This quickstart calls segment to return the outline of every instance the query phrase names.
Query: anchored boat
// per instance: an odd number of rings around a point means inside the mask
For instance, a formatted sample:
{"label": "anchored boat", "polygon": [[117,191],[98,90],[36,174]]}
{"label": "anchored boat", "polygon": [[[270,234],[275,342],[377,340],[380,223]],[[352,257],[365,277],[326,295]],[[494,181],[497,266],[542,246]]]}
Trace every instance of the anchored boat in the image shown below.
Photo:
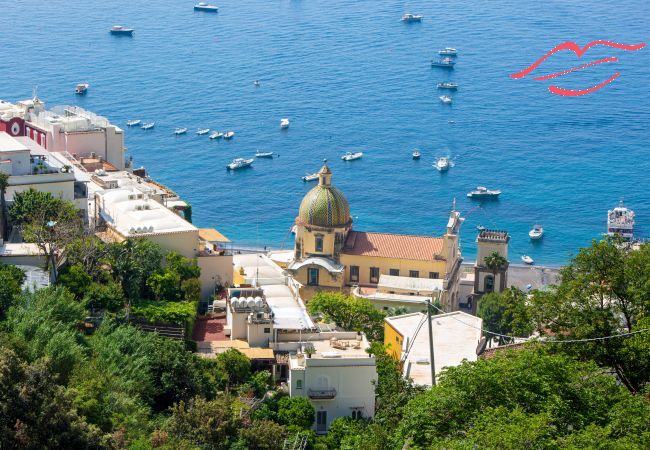
{"label": "anchored boat", "polygon": [[457,56],[457,49],[449,47],[447,47],[443,49],[438,51],[438,54],[442,56]]}
{"label": "anchored boat", "polygon": [[218,12],[218,6],[207,4],[209,3],[203,2],[198,2],[200,3],[194,5],[194,10],[196,11],[211,12],[215,13]]}
{"label": "anchored boat", "polygon": [[362,158],[363,154],[362,152],[358,152],[352,153],[353,152],[348,152],[344,155],[343,155],[341,159],[345,161],[351,161],[356,160]]}
{"label": "anchored boat", "polygon": [[155,122],[150,122],[142,124],[141,129],[146,130],[148,130],[154,128],[155,124]]}
{"label": "anchored boat", "polygon": [[535,224],[533,228],[529,231],[529,235],[530,239],[534,240],[538,240],[542,238],[544,234],[544,228],[541,226],[543,225]]}
{"label": "anchored boat", "polygon": [[115,25],[110,29],[110,33],[114,35],[125,35],[130,36],[134,33],[134,29],[121,26],[122,25]]}
{"label": "anchored boat", "polygon": [[458,84],[453,82],[442,82],[437,84],[438,89],[444,89],[453,90],[457,90],[458,88]]}
{"label": "anchored boat", "polygon": [[87,83],[79,83],[78,85],[77,83],[75,90],[75,94],[80,95],[84,95],[86,94],[89,87],[89,84]]}
{"label": "anchored boat", "polygon": [[431,62],[431,66],[434,67],[439,67],[444,68],[453,69],[456,62],[451,58],[447,57],[439,60],[432,60]]}
{"label": "anchored boat", "polygon": [[433,167],[440,172],[445,172],[451,167],[451,163],[449,158],[447,157],[441,157],[437,159],[436,163],[434,163]]}
{"label": "anchored boat", "polygon": [[227,131],[223,136],[224,139],[229,140],[233,138],[235,134],[235,132],[231,131]]}
{"label": "anchored boat", "polygon": [[176,136],[177,135],[181,135],[187,133],[187,128],[176,128],[174,132]]}
{"label": "anchored boat", "polygon": [[209,139],[219,139],[223,137],[224,135],[224,133],[217,131],[215,131],[210,134]]}
{"label": "anchored boat", "polygon": [[479,186],[474,190],[469,192],[467,195],[470,198],[476,198],[480,199],[489,198],[496,198],[501,194],[501,190],[491,190],[483,186]]}
{"label": "anchored boat", "polygon": [[635,212],[624,206],[622,199],[618,206],[613,209],[608,211],[607,222],[607,235],[612,236],[618,235],[627,240],[632,240],[633,238],[635,221]]}
{"label": "anchored boat", "polygon": [[401,21],[406,22],[421,22],[424,16],[420,15],[410,14],[411,13],[407,13],[402,16]]}
{"label": "anchored boat", "polygon": [[230,163],[226,166],[228,170],[235,170],[250,167],[255,159],[251,159],[237,158]]}
{"label": "anchored boat", "polygon": [[259,152],[259,151],[254,155],[258,158],[273,158],[274,156],[274,152]]}

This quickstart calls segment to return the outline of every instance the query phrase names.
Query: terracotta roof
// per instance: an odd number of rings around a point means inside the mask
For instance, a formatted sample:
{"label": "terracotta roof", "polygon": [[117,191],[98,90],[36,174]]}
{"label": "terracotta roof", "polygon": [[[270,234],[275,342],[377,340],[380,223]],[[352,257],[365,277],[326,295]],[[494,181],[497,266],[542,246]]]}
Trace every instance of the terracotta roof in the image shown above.
{"label": "terracotta roof", "polygon": [[433,237],[383,233],[350,231],[347,237],[343,252],[344,254],[353,255],[429,261],[433,260],[435,255],[441,255],[444,239]]}

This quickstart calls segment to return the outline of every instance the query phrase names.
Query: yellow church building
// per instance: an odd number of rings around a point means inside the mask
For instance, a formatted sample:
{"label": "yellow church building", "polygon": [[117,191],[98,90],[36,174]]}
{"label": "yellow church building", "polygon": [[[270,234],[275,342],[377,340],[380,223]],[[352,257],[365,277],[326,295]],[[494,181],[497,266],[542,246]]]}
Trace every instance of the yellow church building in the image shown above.
{"label": "yellow church building", "polygon": [[[287,271],[303,286],[303,295],[308,299],[315,291],[328,289],[343,290],[364,288],[365,292],[382,291],[386,297],[396,300],[382,303],[401,307],[400,299],[407,303],[421,295],[431,296],[431,292],[436,291],[436,299],[449,308],[456,309],[458,300],[458,283],[462,259],[459,247],[459,230],[463,220],[455,209],[451,211],[445,234],[441,237],[369,232],[353,230],[353,223],[348,202],[344,194],[332,184],[332,172],[325,162],[319,173],[319,184],[309,191],[302,200],[296,220],[296,230],[293,260],[287,267]],[[418,302],[417,309],[422,309]]]}

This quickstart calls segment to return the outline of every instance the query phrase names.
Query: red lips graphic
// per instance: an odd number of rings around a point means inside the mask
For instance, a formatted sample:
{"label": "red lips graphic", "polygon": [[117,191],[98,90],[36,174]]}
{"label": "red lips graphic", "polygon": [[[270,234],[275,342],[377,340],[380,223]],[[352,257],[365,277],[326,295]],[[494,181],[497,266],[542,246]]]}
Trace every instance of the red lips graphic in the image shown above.
{"label": "red lips graphic", "polygon": [[[619,49],[627,51],[634,51],[639,50],[645,47],[646,43],[634,44],[622,44],[614,42],[602,40],[596,40],[589,43],[582,48],[574,42],[567,41],[557,45],[550,51],[524,70],[510,75],[511,78],[519,79],[524,77],[534,71],[541,63],[554,54],[563,50],[571,50],[580,58],[590,48],[596,46],[605,46]],[[615,80],[621,73],[617,72],[606,80],[590,88],[578,90],[565,89],[558,86],[552,85],[548,88],[550,92],[557,95],[574,97],[588,94],[596,91]],[[544,80],[558,77],[587,67],[605,63],[617,62],[619,58],[613,57],[608,57],[560,72],[534,78],[534,80]]]}

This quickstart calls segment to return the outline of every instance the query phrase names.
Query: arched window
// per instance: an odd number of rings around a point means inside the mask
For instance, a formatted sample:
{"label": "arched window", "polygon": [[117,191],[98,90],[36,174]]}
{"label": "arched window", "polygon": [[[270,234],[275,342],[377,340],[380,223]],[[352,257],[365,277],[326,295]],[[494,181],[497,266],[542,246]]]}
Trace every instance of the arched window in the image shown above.
{"label": "arched window", "polygon": [[494,276],[492,275],[486,275],[484,279],[484,292],[493,292],[494,290]]}

